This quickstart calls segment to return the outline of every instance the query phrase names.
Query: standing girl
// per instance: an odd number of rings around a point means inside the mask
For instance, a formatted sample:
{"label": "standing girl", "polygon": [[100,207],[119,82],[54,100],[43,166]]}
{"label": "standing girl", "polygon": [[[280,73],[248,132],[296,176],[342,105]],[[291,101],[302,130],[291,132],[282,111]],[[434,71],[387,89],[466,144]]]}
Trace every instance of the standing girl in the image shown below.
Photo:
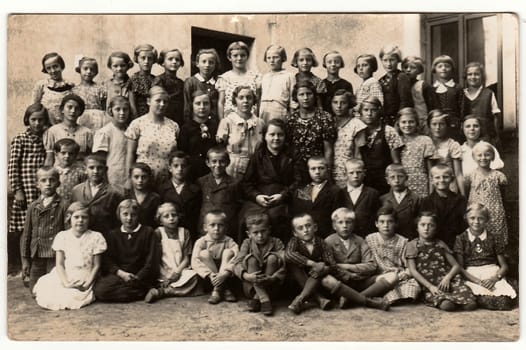
{"label": "standing girl", "polygon": [[295,79],[294,74],[282,68],[287,59],[286,51],[283,47],[276,45],[271,45],[265,50],[264,61],[269,65],[270,71],[264,74],[262,78],[261,99],[259,111],[259,116],[267,123],[270,119],[277,118],[286,120],[289,114],[292,91],[295,83]]}
{"label": "standing girl", "polygon": [[404,145],[402,140],[394,128],[384,123],[382,116],[382,105],[379,99],[375,97],[367,97],[359,106],[358,111],[361,115],[361,119],[367,127],[359,131],[355,139],[355,158],[361,158],[365,164],[366,174],[364,184],[377,190],[382,194],[387,193],[390,189],[385,178],[385,170],[387,166],[393,163],[400,164],[400,150]]}
{"label": "standing girl", "polygon": [[131,107],[128,99],[122,96],[116,96],[109,102],[108,113],[112,118],[112,122],[95,132],[93,144],[93,152],[104,152],[106,155],[106,162],[108,169],[108,182],[116,188],[122,191],[123,189],[126,177],[126,154],[127,140],[125,135],[125,131],[131,116]]}
{"label": "standing girl", "polygon": [[401,163],[406,171],[407,175],[407,187],[418,196],[425,197],[430,193],[429,174],[432,164],[431,158],[435,153],[435,148],[433,142],[430,137],[423,135],[419,135],[417,131],[418,127],[419,119],[415,109],[407,106],[399,111],[398,126],[401,133],[401,137],[405,147],[400,151]]}
{"label": "standing girl", "polygon": [[177,296],[187,296],[194,290],[198,283],[198,276],[196,272],[190,268],[190,258],[192,251],[192,247],[189,231],[183,227],[179,226],[179,220],[180,212],[174,203],[169,202],[160,205],[157,211],[156,218],[160,225],[155,231],[161,238],[161,244],[162,252],[160,270],[160,287],[150,289],[144,300],[149,303],[162,298]]}
{"label": "standing girl", "polygon": [[307,160],[313,156],[324,156],[330,169],[332,168],[333,156],[333,144],[337,136],[337,132],[333,117],[316,105],[317,97],[316,86],[307,80],[297,82],[294,88],[292,97],[299,105],[299,109],[293,113],[287,122],[287,132],[288,142],[292,149],[292,157],[295,163],[295,176],[300,185],[304,185],[310,182],[310,178],[307,167]]}
{"label": "standing girl", "polygon": [[427,122],[432,140],[435,146],[435,158],[437,163],[445,164],[453,170],[454,176],[454,181],[451,182],[450,189],[452,191],[466,196],[463,173],[462,170],[462,151],[459,143],[452,138],[448,137],[450,128],[448,128],[449,122],[449,116],[440,110],[432,110],[429,113]]}
{"label": "standing girl", "polygon": [[411,274],[426,290],[424,296],[424,303],[429,306],[433,306],[445,311],[454,311],[460,307],[464,310],[474,310],[477,306],[474,295],[459,274],[461,267],[455,259],[451,250],[445,243],[435,238],[437,218],[436,214],[429,212],[421,212],[417,218],[417,230],[419,237],[408,243],[406,249],[405,254]]}
{"label": "standing girl", "polygon": [[180,125],[183,125],[184,121],[184,111],[185,107],[184,94],[184,82],[176,76],[178,69],[184,66],[184,62],[181,51],[177,49],[165,49],[160,52],[157,63],[165,69],[164,73],[158,76],[153,79],[152,86],[158,85],[164,88],[167,92],[169,96],[169,101],[167,109],[167,117],[175,121]]}
{"label": "standing girl", "polygon": [[70,93],[74,85],[75,84],[65,81],[62,76],[62,73],[65,68],[65,63],[63,59],[58,53],[53,52],[45,54],[42,60],[42,72],[49,75],[49,78],[37,82],[33,90],[33,102],[36,104],[40,103],[48,110],[49,118],[51,125],[57,124],[62,121],[62,115],[59,107],[63,98]]}
{"label": "standing girl", "polygon": [[230,159],[230,163],[227,169],[227,174],[238,180],[242,178],[246,171],[248,162],[254,151],[256,146],[262,139],[263,120],[257,117],[252,112],[252,108],[256,100],[256,95],[250,86],[237,86],[234,90],[232,95],[233,105],[236,110],[230,112],[220,121],[216,136],[217,142],[226,144]]}
{"label": "standing girl", "polygon": [[153,179],[153,173],[150,167],[144,163],[135,163],[131,166],[129,176],[131,187],[126,189],[124,193],[124,198],[137,201],[139,208],[139,223],[153,228],[156,227],[156,214],[160,201],[160,195],[153,191],[152,185]]}
{"label": "standing girl", "polygon": [[72,139],[80,146],[80,150],[77,156],[77,162],[82,163],[86,155],[91,152],[93,141],[93,134],[91,130],[78,124],[78,119],[85,109],[85,103],[78,95],[71,93],[63,98],[59,108],[62,115],[62,122],[51,127],[45,132],[43,137],[46,150],[46,156],[45,165],[51,166],[55,163],[54,150],[54,146],[55,142],[66,137]]}
{"label": "standing girl", "polygon": [[[461,145],[462,157],[462,171],[465,177],[466,176],[473,172],[478,166],[472,155],[472,149],[477,143],[481,141],[481,122],[479,117],[474,115],[467,115],[464,119],[462,126],[464,135],[467,140]],[[496,148],[493,146],[494,156],[494,160],[490,164],[490,169],[497,170],[503,168],[504,164]]]}
{"label": "standing girl", "polygon": [[14,199],[12,205],[9,219],[8,238],[8,251],[17,254],[19,251],[19,240],[23,230],[28,205],[39,197],[39,192],[37,186],[36,173],[39,168],[43,166],[45,160],[46,154],[42,138],[43,133],[46,127],[50,125],[47,109],[40,103],[36,103],[29,106],[24,113],[23,122],[27,129],[13,138],[10,148],[10,154],[8,166],[8,174],[10,189],[14,195]]}
{"label": "standing girl", "polygon": [[448,136],[460,143],[461,135],[460,129],[461,119],[461,105],[463,97],[463,93],[461,88],[453,79],[454,75],[455,65],[453,60],[450,56],[444,55],[440,55],[433,60],[432,67],[432,72],[435,76],[436,79],[433,85],[435,90],[434,92],[438,103],[438,107],[446,114],[448,115]]}
{"label": "standing girl", "polygon": [[192,107],[193,93],[198,90],[205,91],[210,96],[211,104],[211,115],[218,117],[218,102],[219,94],[215,87],[217,72],[221,67],[219,55],[215,49],[200,49],[196,55],[195,62],[195,66],[198,68],[199,72],[185,80],[184,85],[184,112],[185,120],[192,118]]}
{"label": "standing girl", "polygon": [[351,92],[343,89],[340,89],[335,92],[331,102],[332,108],[332,112],[336,119],[337,133],[337,137],[334,146],[333,178],[336,184],[342,188],[346,187],[347,179],[345,166],[345,162],[353,157],[355,153],[355,147],[354,140],[357,133],[366,126],[360,119],[353,116],[351,110],[356,104],[355,99]]}
{"label": "standing girl", "polygon": [[368,97],[373,97],[378,99],[383,106],[384,98],[381,86],[377,80],[373,77],[373,73],[377,71],[378,65],[376,57],[371,54],[362,54],[357,57],[354,69],[354,72],[363,80],[356,92],[357,108],[360,108],[361,103]]}
{"label": "standing girl", "polygon": [[106,108],[114,96],[122,96],[129,99],[131,88],[131,82],[127,72],[134,65],[128,54],[124,52],[116,51],[117,52],[112,52],[108,58],[107,66],[112,72],[113,77],[104,82],[104,88]]}
{"label": "standing girl", "polygon": [[495,310],[508,310],[512,308],[517,294],[511,285],[505,279],[508,269],[508,265],[505,258],[504,251],[505,247],[501,239],[488,230],[487,224],[491,217],[489,210],[483,204],[472,204],[467,208],[466,217],[469,227],[465,232],[457,236],[454,249],[457,259],[462,268],[462,272],[467,280],[466,284],[470,287],[477,299],[477,303],[480,307]]}
{"label": "standing girl", "polygon": [[136,118],[147,114],[149,110],[147,102],[149,91],[152,86],[153,81],[155,77],[151,73],[153,65],[157,60],[158,54],[156,49],[151,44],[142,44],[135,47],[134,52],[134,60],[139,66],[139,71],[133,74],[130,79],[131,86],[130,97],[129,95],[132,111],[132,117]]}
{"label": "standing girl", "polygon": [[322,98],[327,92],[327,88],[323,80],[311,72],[311,69],[318,66],[319,64],[313,52],[310,48],[305,47],[305,48],[300,49],[295,52],[291,64],[292,67],[298,68],[298,73],[295,75],[296,83],[297,84],[304,81],[309,81],[314,85],[316,94],[316,106],[319,108],[323,108]]}
{"label": "standing girl", "polygon": [[353,92],[353,88],[351,83],[339,76],[339,70],[345,67],[344,61],[342,55],[337,51],[334,50],[327,53],[323,56],[323,66],[327,71],[327,77],[323,81],[328,91],[322,99],[322,108],[329,113],[333,113],[332,104],[332,98],[337,90],[342,89],[349,92],[352,96]]}
{"label": "standing girl", "polygon": [[261,77],[259,73],[247,69],[247,62],[250,54],[249,47],[243,42],[240,41],[231,43],[228,47],[226,52],[228,60],[232,63],[232,69],[219,76],[216,84],[216,88],[219,92],[218,103],[218,113],[220,121],[225,117],[235,108],[233,94],[235,88],[239,86],[247,86],[254,91],[256,97],[253,102],[253,108],[252,112],[258,115],[257,110],[257,102],[260,95],[261,81]]}
{"label": "standing girl", "polygon": [[78,309],[93,302],[95,299],[92,288],[99,271],[101,263],[101,255],[107,248],[106,241],[100,232],[88,230],[89,216],[89,207],[79,202],[74,202],[68,208],[66,214],[66,220],[72,227],[68,230],[59,232],[53,240],[52,248],[56,253],[56,266],[48,274],[41,277],[36,284],[33,290],[36,296],[36,301],[39,306],[50,310],[73,309]]}
{"label": "standing girl", "polygon": [[492,234],[501,239],[505,246],[508,241],[508,232],[506,222],[506,217],[503,202],[504,185],[507,185],[507,177],[500,171],[491,169],[491,162],[495,157],[494,149],[492,145],[486,142],[482,141],[473,146],[472,156],[478,165],[476,169],[466,177],[466,184],[469,189],[468,203],[479,203],[484,205],[490,213],[490,219],[487,224],[487,228]]}
{"label": "standing girl", "polygon": [[128,173],[131,166],[134,162],[142,162],[147,164],[151,167],[154,174],[154,184],[160,184],[169,178],[169,156],[172,150],[176,149],[180,131],[179,125],[172,120],[166,117],[166,109],[169,97],[165,90],[159,86],[155,86],[150,89],[149,97],[147,101],[149,108],[148,114],[133,120],[127,129],[124,135],[128,138],[127,145],[126,168]]}
{"label": "standing girl", "polygon": [[75,68],[75,71],[80,74],[81,80],[80,84],[75,86],[72,90],[72,92],[80,96],[85,102],[85,108],[84,112],[78,121],[79,125],[87,127],[94,132],[102,127],[111,121],[111,118],[106,115],[104,111],[104,88],[92,80],[97,76],[99,71],[97,62],[94,58],[82,57]]}
{"label": "standing girl", "polygon": [[471,114],[477,115],[480,119],[482,123],[481,128],[481,133],[483,136],[483,140],[489,142],[495,146],[500,147],[499,125],[501,112],[499,108],[493,91],[485,87],[486,79],[486,75],[484,67],[480,62],[471,62],[466,65],[464,72],[464,78],[467,87],[463,90],[464,93],[462,107],[463,116]]}

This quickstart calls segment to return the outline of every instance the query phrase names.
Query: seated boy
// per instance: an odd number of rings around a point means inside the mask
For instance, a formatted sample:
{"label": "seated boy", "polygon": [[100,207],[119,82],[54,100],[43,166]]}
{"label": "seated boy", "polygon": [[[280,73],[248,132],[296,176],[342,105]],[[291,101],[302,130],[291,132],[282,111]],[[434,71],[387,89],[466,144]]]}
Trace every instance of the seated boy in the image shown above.
{"label": "seated boy", "polygon": [[189,158],[183,151],[175,151],[170,157],[169,170],[171,174],[171,178],[159,186],[159,193],[161,197],[161,203],[168,202],[175,203],[178,207],[182,209],[180,225],[188,229],[190,233],[192,241],[196,241],[199,236],[197,223],[198,221],[201,203],[201,191],[198,185],[186,181],[189,164]]}
{"label": "seated boy", "polygon": [[311,183],[294,191],[291,207],[291,214],[294,215],[301,213],[307,213],[311,215],[314,221],[318,223],[318,228],[319,236],[323,238],[327,237],[332,231],[330,217],[332,212],[343,205],[342,200],[342,196],[337,195],[341,189],[337,186],[328,182],[328,166],[325,157],[321,156],[315,156],[306,161]]}
{"label": "seated boy", "polygon": [[127,199],[120,202],[116,211],[121,223],[121,227],[104,234],[107,244],[107,250],[103,253],[101,270],[102,275],[96,282],[93,288],[94,293],[97,300],[111,302],[127,302],[143,299],[147,293],[157,282],[161,260],[161,247],[160,238],[151,227],[140,225],[139,220],[139,205],[134,199]]}
{"label": "seated boy", "polygon": [[399,164],[391,164],[386,169],[385,175],[387,183],[391,187],[391,191],[379,197],[383,207],[392,207],[396,212],[398,219],[398,223],[397,232],[410,240],[419,237],[416,233],[414,220],[419,212],[420,198],[409,189],[408,189],[406,184],[408,176],[403,166]]}
{"label": "seated boy", "polygon": [[379,301],[367,298],[340,281],[349,282],[351,276],[338,267],[330,249],[322,239],[316,236],[317,226],[309,214],[299,214],[292,219],[293,235],[286,248],[285,257],[288,268],[293,278],[302,288],[301,292],[288,307],[296,314],[302,313],[306,300],[312,297],[316,299],[321,309],[325,310],[330,307],[330,301],[320,296],[320,287],[330,292],[333,296],[342,297],[353,303],[377,309],[387,310],[389,306],[383,300]]}
{"label": "seated boy", "polygon": [[[350,281],[346,284],[357,290],[361,290],[365,288],[364,281],[375,273],[377,266],[376,262],[365,240],[353,233],[355,215],[353,211],[344,207],[335,210],[331,216],[334,233],[325,239],[325,243],[330,248],[338,267],[350,275]],[[345,307],[344,299],[340,299],[340,305],[341,309]]]}
{"label": "seated boy", "polygon": [[347,187],[340,190],[340,195],[343,196],[342,204],[355,212],[355,227],[354,232],[359,236],[364,237],[368,234],[375,231],[375,214],[380,206],[379,195],[377,190],[364,185],[365,171],[365,166],[363,161],[358,159],[350,159],[345,164],[347,176]]}
{"label": "seated boy", "polygon": [[226,225],[227,221],[226,214],[218,209],[205,214],[203,229],[205,235],[196,241],[194,247],[191,258],[191,266],[202,279],[209,280],[213,288],[211,295],[207,301],[211,304],[217,304],[223,299],[229,302],[238,301],[230,288],[233,266],[233,260],[239,251],[239,247],[232,238],[226,235]]}
{"label": "seated boy", "polygon": [[66,207],[72,202],[71,200],[73,187],[85,181],[86,179],[86,173],[84,167],[76,162],[77,156],[80,150],[80,147],[73,139],[66,138],[58,140],[54,145],[55,161],[54,167],[58,170],[60,176],[60,184],[56,191],[62,198]]}
{"label": "seated boy", "polygon": [[271,293],[276,291],[285,278],[284,252],[285,247],[279,238],[271,237],[270,217],[265,213],[248,213],[245,220],[248,238],[243,241],[238,255],[234,260],[234,274],[243,281],[243,289],[246,296],[250,299],[248,303],[248,311],[253,312],[261,311],[264,315],[270,316],[273,312],[270,296]]}
{"label": "seated boy", "polygon": [[212,210],[222,210],[227,216],[227,231],[233,238],[237,238],[237,214],[239,209],[238,194],[238,186],[234,179],[226,173],[226,168],[230,162],[229,154],[224,147],[217,146],[210,149],[207,153],[206,164],[210,170],[210,173],[198,179],[198,183],[201,189],[202,197],[201,207],[198,224],[197,228],[202,228],[204,215]]}
{"label": "seated boy", "polygon": [[460,234],[468,227],[463,217],[467,206],[467,200],[460,194],[451,191],[449,186],[454,179],[453,170],[445,164],[437,164],[431,168],[431,182],[433,186],[433,190],[430,195],[422,199],[420,211],[431,211],[437,215],[437,233],[436,238],[441,240],[447,244],[452,250],[457,236]]}
{"label": "seated boy", "polygon": [[105,159],[101,154],[96,153],[86,156],[85,161],[87,180],[73,188],[71,202],[79,201],[89,206],[90,216],[95,220],[90,220],[89,229],[105,234],[119,225],[118,219],[115,215],[116,209],[122,199],[122,194],[108,184],[106,178],[107,169]]}
{"label": "seated boy", "polygon": [[41,194],[38,199],[29,204],[27,212],[22,235],[20,241],[20,247],[22,267],[22,271],[24,282],[29,277],[29,286],[31,293],[35,284],[40,277],[51,271],[55,264],[55,254],[51,247],[54,239],[58,232],[64,230],[65,215],[67,207],[56,191],[59,185],[59,174],[57,170],[49,165],[38,169],[36,173],[37,187]]}

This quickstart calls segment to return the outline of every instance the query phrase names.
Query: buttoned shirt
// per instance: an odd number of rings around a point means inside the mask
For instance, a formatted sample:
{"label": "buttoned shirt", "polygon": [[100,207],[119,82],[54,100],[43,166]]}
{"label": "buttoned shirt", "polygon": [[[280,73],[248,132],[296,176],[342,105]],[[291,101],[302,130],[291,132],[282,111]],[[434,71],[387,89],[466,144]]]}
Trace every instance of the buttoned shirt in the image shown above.
{"label": "buttoned shirt", "polygon": [[403,190],[405,191],[399,192],[393,191],[393,194],[396,201],[400,204],[406,196],[407,194],[407,189]]}
{"label": "buttoned shirt", "polygon": [[355,205],[363,189],[364,184],[363,186],[363,184],[358,187],[353,187],[349,185],[347,186],[347,190],[353,203]]}

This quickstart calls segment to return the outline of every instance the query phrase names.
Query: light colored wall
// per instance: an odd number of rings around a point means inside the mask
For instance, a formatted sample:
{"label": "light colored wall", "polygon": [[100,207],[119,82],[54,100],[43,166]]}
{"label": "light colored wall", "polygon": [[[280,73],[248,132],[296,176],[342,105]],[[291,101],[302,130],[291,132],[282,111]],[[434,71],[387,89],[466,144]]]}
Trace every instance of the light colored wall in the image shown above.
{"label": "light colored wall", "polygon": [[[342,77],[351,81],[355,88],[361,83],[352,70],[355,57],[362,53],[372,53],[377,55],[382,45],[396,42],[403,50],[406,45],[412,54],[418,54],[419,40],[418,34],[419,15],[375,14],[333,14],[327,15],[109,15],[22,15],[10,16],[8,23],[8,132],[9,138],[23,129],[22,117],[24,110],[31,102],[31,92],[35,82],[46,77],[41,71],[41,58],[46,52],[58,51],[66,61],[65,79],[75,82],[79,82],[79,76],[74,70],[74,59],[76,55],[86,55],[98,59],[100,71],[96,81],[102,81],[110,77],[110,71],[106,67],[106,60],[111,51],[121,50],[132,54],[134,45],[141,43],[150,43],[157,48],[176,47],[182,50],[186,64],[177,74],[184,79],[190,75],[191,26],[255,37],[252,55],[249,62],[252,68],[263,72],[267,70],[263,58],[264,51],[270,43],[278,43],[286,48],[289,58],[285,68],[293,70],[289,62],[295,50],[308,45],[313,50],[320,61],[326,51],[337,49],[343,54],[347,66],[341,72]],[[323,78],[326,74],[321,65],[313,72]],[[162,73],[161,67],[155,66],[152,74]],[[375,76],[380,77],[383,73],[381,67]],[[139,68],[135,65],[129,73],[135,72]]]}

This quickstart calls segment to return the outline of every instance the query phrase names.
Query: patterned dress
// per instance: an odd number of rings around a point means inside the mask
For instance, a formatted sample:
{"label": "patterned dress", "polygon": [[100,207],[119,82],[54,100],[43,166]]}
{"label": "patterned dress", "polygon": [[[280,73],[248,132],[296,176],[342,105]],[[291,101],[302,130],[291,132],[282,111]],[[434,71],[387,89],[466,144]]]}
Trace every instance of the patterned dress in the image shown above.
{"label": "patterned dress", "polygon": [[153,170],[155,179],[155,183],[159,184],[169,178],[168,168],[169,162],[169,155],[172,150],[176,148],[180,130],[179,125],[170,119],[165,118],[159,123],[154,122],[152,115],[148,114],[132,121],[125,133],[126,138],[137,142],[136,158],[136,162],[143,162],[149,165]]}
{"label": "patterned dress", "polygon": [[356,91],[357,109],[362,102],[362,101],[368,97],[374,97],[378,98],[383,106],[384,98],[381,85],[374,77],[370,77],[362,82],[362,83]]}
{"label": "patterned dress", "polygon": [[41,136],[34,135],[29,128],[26,131],[14,137],[11,143],[8,170],[8,174],[11,190],[14,193],[19,190],[24,193],[26,201],[26,205],[22,207],[13,202],[9,223],[9,232],[23,231],[27,207],[32,202],[38,198],[39,192],[36,186],[36,172],[39,167],[43,166],[46,154]]}
{"label": "patterned dress", "polygon": [[487,174],[482,173],[479,168],[466,177],[466,184],[470,185],[470,191],[468,199],[468,203],[478,203],[483,205],[490,211],[490,219],[486,227],[488,231],[503,240],[505,246],[508,241],[508,234],[505,211],[500,190],[500,186],[507,185],[507,178],[503,173],[497,170],[492,170]]}
{"label": "patterned dress", "polygon": [[149,107],[147,103],[147,99],[149,96],[149,91],[152,86],[153,81],[155,77],[152,74],[141,71],[138,71],[132,75],[130,79],[131,89],[133,93],[135,98],[136,116],[142,116],[149,112]]}
{"label": "patterned dress", "polygon": [[86,127],[79,125],[76,126],[74,131],[72,131],[63,123],[54,125],[46,130],[43,136],[43,142],[47,153],[54,152],[54,146],[57,141],[64,138],[72,139],[80,146],[80,150],[75,161],[81,165],[85,156],[91,152],[93,141],[93,132]]}
{"label": "patterned dress", "polygon": [[347,178],[345,166],[345,162],[353,157],[355,150],[354,139],[358,131],[359,131],[367,126],[358,118],[354,117],[344,124],[338,127],[337,134],[337,138],[334,144],[334,154],[333,177],[334,181],[339,187],[343,188],[346,186]]}
{"label": "patterned dress", "polygon": [[91,85],[83,84],[75,86],[72,90],[72,92],[80,96],[85,102],[85,110],[78,120],[78,124],[86,127],[94,131],[101,128],[113,119],[105,113],[104,98],[105,94],[103,86],[96,83],[89,84]]}
{"label": "patterned dress", "polygon": [[[408,243],[405,254],[406,259],[415,259],[416,268],[425,279],[436,287],[448,273],[451,267],[446,259],[446,252],[452,254],[451,250],[446,244],[439,240],[427,243],[418,238]],[[458,274],[451,280],[450,287],[450,291],[434,295],[429,290],[425,291],[424,298],[424,303],[429,306],[438,307],[443,301],[447,300],[457,305],[466,305],[474,302],[475,298],[469,287],[465,283],[460,274]]]}
{"label": "patterned dress", "polygon": [[[234,109],[232,102],[232,96],[234,89],[238,86],[249,86],[255,93],[261,86],[261,75],[256,72],[248,70],[245,74],[240,75],[231,70],[224,73],[218,77],[215,88],[220,92],[224,92],[225,96],[224,111],[224,116]],[[253,112],[255,112],[255,105],[253,108]]]}
{"label": "patterned dress", "polygon": [[75,84],[64,81],[55,81],[49,78],[37,82],[33,90],[33,99],[34,103],[40,102],[48,111],[50,121],[52,125],[54,125],[62,122],[63,118],[60,109],[60,105],[64,97],[69,94],[74,86]]}
{"label": "patterned dress", "polygon": [[[81,280],[85,280],[89,275],[93,267],[93,257],[103,253],[107,248],[106,242],[101,233],[94,231],[88,230],[79,237],[75,236],[72,230],[58,232],[53,242],[52,249],[55,251],[63,251],[65,256],[64,264],[67,277],[70,281]],[[78,309],[93,302],[95,298],[91,287],[84,291],[74,288],[68,288],[64,287],[55,267],[49,274],[45,275],[39,279],[33,290],[36,295],[36,301],[38,305],[44,308],[52,310],[69,309]]]}
{"label": "patterned dress", "polygon": [[416,299],[421,289],[418,283],[410,274],[406,266],[404,256],[404,251],[409,240],[401,235],[396,234],[388,240],[384,240],[380,233],[376,232],[368,235],[365,240],[371,251],[378,265],[378,271],[380,274],[377,278],[387,273],[394,272],[398,274],[399,280],[398,284],[383,297],[390,303],[392,303],[397,300],[410,298]]}
{"label": "patterned dress", "polygon": [[402,138],[405,146],[401,151],[401,162],[408,175],[407,187],[417,195],[421,197],[426,197],[429,193],[429,179],[426,166],[426,160],[432,157],[435,152],[435,147],[430,137],[421,135],[410,137],[404,135]]}
{"label": "patterned dress", "polygon": [[80,164],[75,163],[71,167],[67,168],[63,168],[57,165],[54,166],[58,170],[60,177],[60,184],[58,188],[57,187],[57,192],[62,198],[67,207],[71,203],[72,191],[75,186],[85,181],[87,177],[84,166]]}

